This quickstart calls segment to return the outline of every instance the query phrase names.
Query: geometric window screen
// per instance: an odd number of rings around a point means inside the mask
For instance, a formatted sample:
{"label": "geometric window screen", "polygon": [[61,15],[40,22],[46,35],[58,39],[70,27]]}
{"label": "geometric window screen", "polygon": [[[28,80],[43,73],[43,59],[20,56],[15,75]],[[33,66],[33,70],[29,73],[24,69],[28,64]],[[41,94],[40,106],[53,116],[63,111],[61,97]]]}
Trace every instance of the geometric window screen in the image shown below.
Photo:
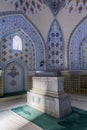
{"label": "geometric window screen", "polygon": [[13,44],[12,48],[13,50],[17,50],[22,51],[22,39],[17,35],[16,34],[13,38]]}

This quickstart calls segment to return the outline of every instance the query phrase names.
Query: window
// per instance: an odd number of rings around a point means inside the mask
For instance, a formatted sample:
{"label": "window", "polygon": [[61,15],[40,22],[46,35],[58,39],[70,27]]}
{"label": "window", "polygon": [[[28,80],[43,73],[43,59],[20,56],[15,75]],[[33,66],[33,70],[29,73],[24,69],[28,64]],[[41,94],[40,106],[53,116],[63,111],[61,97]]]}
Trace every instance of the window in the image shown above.
{"label": "window", "polygon": [[15,50],[23,51],[22,50],[22,39],[17,35],[13,37],[13,47],[11,47]]}

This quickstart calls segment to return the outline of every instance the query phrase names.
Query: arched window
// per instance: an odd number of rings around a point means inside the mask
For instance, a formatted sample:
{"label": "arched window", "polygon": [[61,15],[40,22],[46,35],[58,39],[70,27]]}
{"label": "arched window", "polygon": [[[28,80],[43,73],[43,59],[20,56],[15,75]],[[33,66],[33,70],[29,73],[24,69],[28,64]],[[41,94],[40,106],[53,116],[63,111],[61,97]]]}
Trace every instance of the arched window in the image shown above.
{"label": "arched window", "polygon": [[22,39],[17,35],[13,37],[13,47],[11,47],[15,50],[23,51],[22,50]]}

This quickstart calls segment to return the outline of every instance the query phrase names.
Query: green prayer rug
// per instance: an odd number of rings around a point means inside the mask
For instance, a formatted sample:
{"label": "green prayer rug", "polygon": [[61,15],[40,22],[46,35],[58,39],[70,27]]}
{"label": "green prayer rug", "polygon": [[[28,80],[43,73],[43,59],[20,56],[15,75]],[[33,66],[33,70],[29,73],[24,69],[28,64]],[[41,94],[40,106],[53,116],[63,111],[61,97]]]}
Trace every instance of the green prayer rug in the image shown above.
{"label": "green prayer rug", "polygon": [[12,111],[13,111],[17,114],[34,123],[40,127],[45,130],[87,130],[87,111],[81,110],[82,109],[72,108],[72,113],[64,118],[60,120],[40,111],[30,106],[26,105],[25,106],[19,107],[12,109]]}

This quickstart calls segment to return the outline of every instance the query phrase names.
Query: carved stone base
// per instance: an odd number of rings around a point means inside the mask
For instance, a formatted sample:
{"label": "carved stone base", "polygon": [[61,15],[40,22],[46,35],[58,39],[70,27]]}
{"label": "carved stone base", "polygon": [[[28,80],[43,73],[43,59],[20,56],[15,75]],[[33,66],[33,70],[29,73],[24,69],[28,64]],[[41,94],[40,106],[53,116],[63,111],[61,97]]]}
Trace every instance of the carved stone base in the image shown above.
{"label": "carved stone base", "polygon": [[63,88],[64,79],[61,77],[33,77],[33,86],[32,90],[29,90],[31,91],[27,93],[27,104],[28,104],[42,111],[43,111],[48,114],[58,118],[61,118],[65,116],[71,112],[71,106],[70,97],[66,94],[64,93]]}

